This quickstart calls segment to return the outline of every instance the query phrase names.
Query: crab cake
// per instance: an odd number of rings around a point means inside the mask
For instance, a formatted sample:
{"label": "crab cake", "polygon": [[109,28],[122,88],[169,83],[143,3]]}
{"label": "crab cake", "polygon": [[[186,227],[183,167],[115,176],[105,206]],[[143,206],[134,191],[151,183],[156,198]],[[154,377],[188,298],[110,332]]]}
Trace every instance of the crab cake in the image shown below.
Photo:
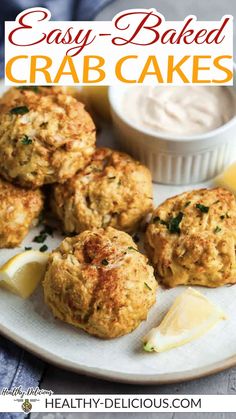
{"label": "crab cake", "polygon": [[70,86],[29,86],[21,85],[23,86],[13,87],[7,90],[4,94],[1,99],[1,103],[3,103],[14,106],[15,101],[17,101],[19,96],[19,91],[23,92],[24,91],[32,92],[41,95],[45,96],[53,94],[63,94],[70,95],[78,98],[79,90]]}
{"label": "crab cake", "polygon": [[185,193],[167,200],[155,210],[151,221],[146,231],[147,249],[158,277],[165,286],[172,287],[179,285],[199,285],[213,287],[236,283],[236,204],[234,195],[225,189],[218,188],[214,189],[203,189]]}
{"label": "crab cake", "polygon": [[52,207],[54,212],[62,222],[64,231],[69,233],[74,232],[78,233],[87,229],[97,228],[111,226],[123,231],[133,231],[139,224],[144,217],[152,210],[153,206],[152,182],[149,170],[126,154],[104,148],[96,150],[90,163],[84,170],[77,173],[74,177],[70,179],[63,185],[53,185],[53,192],[51,201]]}
{"label": "crab cake", "polygon": [[99,229],[84,232],[71,238],[66,238],[57,249],[53,251],[49,258],[43,283],[45,300],[56,317],[85,331],[100,338],[114,338],[129,333],[147,318],[148,311],[155,302],[157,283],[154,277],[153,268],[149,265],[146,257],[138,252],[136,245],[128,234],[109,227],[105,230]]}
{"label": "crab cake", "polygon": [[[48,183],[59,182],[64,182],[78,171],[87,165],[95,149],[95,127],[91,118],[85,110],[84,105],[70,95],[62,94],[60,89],[27,89],[23,88],[19,89],[13,88],[0,99],[0,152],[1,156],[0,167],[0,173],[5,179],[24,186],[34,188]],[[51,91],[47,95],[45,91]]]}
{"label": "crab cake", "polygon": [[17,247],[27,234],[30,227],[37,223],[38,217],[43,208],[43,196],[40,190],[33,190],[23,189],[13,185],[1,179],[0,180],[0,248]]}

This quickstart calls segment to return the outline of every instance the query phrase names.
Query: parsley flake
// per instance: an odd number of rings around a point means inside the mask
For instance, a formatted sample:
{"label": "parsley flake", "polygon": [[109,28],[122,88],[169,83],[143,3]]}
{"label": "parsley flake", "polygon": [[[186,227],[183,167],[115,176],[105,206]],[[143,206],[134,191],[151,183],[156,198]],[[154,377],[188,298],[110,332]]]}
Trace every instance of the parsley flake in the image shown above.
{"label": "parsley flake", "polygon": [[40,234],[47,234],[53,237],[54,230],[53,229],[51,226],[46,225],[43,230],[40,231]]}
{"label": "parsley flake", "polygon": [[39,251],[42,252],[46,252],[48,250],[48,246],[46,245],[44,245],[40,247]]}
{"label": "parsley flake", "polygon": [[39,243],[43,243],[46,239],[47,238],[47,234],[45,233],[40,233],[39,235],[34,237],[33,242]]}
{"label": "parsley flake", "polygon": [[129,250],[133,250],[139,252],[138,249],[134,248],[133,246],[129,246],[128,249]]}
{"label": "parsley flake", "polygon": [[163,220],[158,216],[153,218],[152,222],[154,223],[158,222],[161,224],[166,226],[170,233],[180,233],[180,230],[179,225],[184,215],[181,211],[177,216],[172,218],[168,221]]}
{"label": "parsley flake", "polygon": [[30,138],[26,135],[25,134],[21,140],[21,143],[25,145],[33,144],[32,143],[32,139]]}
{"label": "parsley flake", "polygon": [[145,281],[144,283],[145,287],[150,290],[152,290],[152,289]]}
{"label": "parsley flake", "polygon": [[10,111],[11,114],[14,115],[23,115],[29,112],[29,108],[26,106],[17,106],[19,107],[12,108]]}
{"label": "parsley flake", "polygon": [[179,235],[180,231],[179,224],[180,224],[183,218],[184,214],[182,212],[178,212],[180,213],[175,217],[173,218],[169,221],[168,228],[169,232],[173,234],[174,233],[178,233]]}
{"label": "parsley flake", "polygon": [[221,231],[221,228],[218,226],[216,226],[215,230],[214,228],[214,233],[217,233]]}
{"label": "parsley flake", "polygon": [[209,211],[209,207],[205,206],[201,204],[196,204],[196,208],[198,209],[203,213],[208,213]]}
{"label": "parsley flake", "polygon": [[107,266],[109,263],[107,259],[104,259],[101,261],[102,265]]}

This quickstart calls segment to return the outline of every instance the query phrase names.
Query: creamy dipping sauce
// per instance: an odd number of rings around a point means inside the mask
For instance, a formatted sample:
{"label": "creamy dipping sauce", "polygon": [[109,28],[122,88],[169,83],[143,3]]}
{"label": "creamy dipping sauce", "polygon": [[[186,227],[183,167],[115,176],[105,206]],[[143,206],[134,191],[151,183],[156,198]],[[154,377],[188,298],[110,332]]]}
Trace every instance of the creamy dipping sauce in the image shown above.
{"label": "creamy dipping sauce", "polygon": [[128,89],[125,93],[123,103],[123,111],[125,116],[139,128],[155,132],[185,136],[199,134],[208,132],[221,126],[234,117],[236,110],[236,106],[235,97],[230,88],[223,86],[139,86],[135,86]]}

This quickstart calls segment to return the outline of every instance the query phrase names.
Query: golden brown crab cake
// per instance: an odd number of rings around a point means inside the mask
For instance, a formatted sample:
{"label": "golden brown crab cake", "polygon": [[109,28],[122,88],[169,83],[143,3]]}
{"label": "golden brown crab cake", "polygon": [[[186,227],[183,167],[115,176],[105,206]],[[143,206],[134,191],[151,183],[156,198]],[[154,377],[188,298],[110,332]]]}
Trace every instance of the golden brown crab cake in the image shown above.
{"label": "golden brown crab cake", "polygon": [[69,233],[74,232],[78,233],[87,229],[97,228],[111,226],[120,230],[129,231],[133,231],[145,217],[153,209],[153,196],[151,175],[149,170],[126,154],[111,150],[107,148],[101,148],[96,150],[89,165],[84,170],[77,173],[74,177],[70,179],[63,185],[53,185],[51,204],[54,212],[61,221],[63,226],[64,231]]}
{"label": "golden brown crab cake", "polygon": [[1,100],[0,98],[1,104],[5,104],[14,107],[17,102],[19,99],[19,91],[22,92],[26,91],[30,92],[35,93],[39,96],[43,95],[44,96],[55,94],[64,94],[73,96],[77,98],[78,100],[79,94],[79,90],[70,86],[27,86],[21,85],[23,86],[13,87],[7,90],[1,98]]}
{"label": "golden brown crab cake", "polygon": [[43,208],[43,194],[39,189],[35,190],[24,189],[13,185],[1,179],[0,180],[0,248],[17,247],[27,234],[30,228],[37,224],[38,217]]}
{"label": "golden brown crab cake", "polygon": [[[84,109],[84,105],[70,95],[63,94],[56,90],[47,95],[39,90],[13,88],[0,99],[0,152],[1,156],[0,167],[0,174],[7,180],[28,187],[35,187],[54,182],[64,182],[78,171],[86,166],[90,160],[95,148],[95,127],[90,116]],[[49,90],[44,87],[44,91]]]}
{"label": "golden brown crab cake", "polygon": [[236,283],[236,207],[235,196],[230,192],[221,188],[214,189],[202,189],[184,193],[167,200],[155,210],[146,232],[147,249],[158,279],[169,288],[179,285],[199,285],[213,287]]}
{"label": "golden brown crab cake", "polygon": [[45,301],[56,317],[85,331],[101,338],[114,338],[128,333],[135,329],[147,316],[150,307],[155,303],[157,283],[154,276],[153,269],[148,263],[147,257],[140,253],[132,239],[127,233],[109,227],[105,229],[97,229],[93,231],[85,231],[79,235],[64,239],[60,246],[50,254],[43,283]]}

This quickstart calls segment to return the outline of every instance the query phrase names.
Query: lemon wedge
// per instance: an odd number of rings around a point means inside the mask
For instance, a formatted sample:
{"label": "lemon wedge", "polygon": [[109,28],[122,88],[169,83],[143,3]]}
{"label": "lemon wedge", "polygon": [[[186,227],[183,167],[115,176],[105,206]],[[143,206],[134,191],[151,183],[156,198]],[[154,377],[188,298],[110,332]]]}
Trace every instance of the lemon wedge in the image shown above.
{"label": "lemon wedge", "polygon": [[225,188],[230,190],[231,191],[235,194],[236,194],[236,162],[234,162],[234,163],[227,167],[224,172],[217,177],[216,177],[214,181],[217,185]]}
{"label": "lemon wedge", "polygon": [[159,326],[151,330],[144,338],[144,350],[150,352],[154,351],[161,352],[183,345],[193,340],[207,332],[211,328],[220,320],[226,319],[226,316],[221,309],[220,309],[211,302],[201,293],[189,287],[187,290],[177,297],[170,309]]}
{"label": "lemon wedge", "polygon": [[44,275],[47,261],[48,259],[48,253],[42,253],[38,251],[31,250],[18,254],[7,261],[4,265],[0,267],[0,286],[24,298],[29,297],[33,292]]}
{"label": "lemon wedge", "polygon": [[103,119],[108,120],[110,119],[110,107],[108,97],[108,86],[84,86],[82,89],[82,94],[84,98],[85,102],[86,102],[91,105],[91,106],[95,112],[103,118]]}

